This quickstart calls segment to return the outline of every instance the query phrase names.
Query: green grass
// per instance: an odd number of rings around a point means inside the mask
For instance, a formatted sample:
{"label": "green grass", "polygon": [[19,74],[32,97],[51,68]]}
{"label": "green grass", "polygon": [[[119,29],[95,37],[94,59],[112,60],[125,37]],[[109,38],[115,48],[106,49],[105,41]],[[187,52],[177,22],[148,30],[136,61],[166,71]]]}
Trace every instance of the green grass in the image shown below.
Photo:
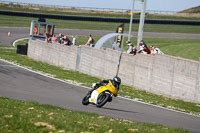
{"label": "green grass", "polygon": [[157,39],[153,38],[155,39],[146,39],[146,40],[149,44],[150,47],[150,44],[156,45],[158,47],[166,54],[179,57],[191,59],[196,60],[198,61],[200,56],[200,47],[199,42],[200,44],[200,39]]}
{"label": "green grass", "polygon": [[172,128],[159,125],[146,124],[142,123],[138,123],[125,120],[118,120],[105,117],[90,113],[78,112],[71,111],[57,107],[46,105],[42,105],[35,102],[24,102],[0,97],[0,129],[1,133],[59,133],[107,133],[105,132],[124,133],[122,132],[129,133],[133,132],[144,133],[150,132],[157,133],[188,133],[190,132],[185,130]]}
{"label": "green grass", "polygon": [[[100,22],[82,21],[65,20],[47,19],[45,20],[54,24],[55,24],[56,28],[76,29],[81,29],[100,30],[110,30],[114,32],[116,31],[117,25],[118,27],[120,23],[106,22]],[[182,25],[170,25],[152,24],[145,24],[144,29],[145,32],[157,32],[176,33],[187,33],[200,34],[200,26]],[[31,21],[34,20],[39,20],[36,18],[22,17],[12,16],[0,15],[0,26],[17,27],[30,27]],[[133,24],[133,31],[138,31],[139,24]],[[129,27],[129,24],[125,24],[125,31],[128,31]],[[9,20],[13,19],[12,20],[12,21]]]}
{"label": "green grass", "polygon": [[[143,40],[147,43],[148,47],[151,45],[153,45],[161,49],[165,54],[173,56],[185,58],[189,59],[196,60],[198,61],[200,56],[200,47],[199,42],[200,44],[200,39],[196,39],[178,38],[143,38]],[[136,47],[136,42],[137,42],[136,38],[132,38],[132,40],[131,40]],[[127,40],[126,37],[125,40]],[[125,46],[126,48],[126,45]]]}
{"label": "green grass", "polygon": [[15,44],[16,49],[17,47],[17,45],[26,45],[28,43],[29,39],[25,39],[23,40],[17,41]]}
{"label": "green grass", "polygon": [[[54,77],[64,80],[70,80],[75,83],[80,83],[85,86],[91,87],[92,83],[98,82],[101,80],[100,79],[81,73],[74,71],[67,70],[63,70],[62,68],[57,67],[44,63],[32,60],[26,56],[16,54],[16,50],[11,49],[7,49],[4,47],[0,47],[0,58],[10,61],[14,62],[23,66],[25,66],[34,70],[44,72],[42,73],[47,73],[51,75],[54,75]],[[133,99],[137,99],[140,101],[142,101],[165,107],[170,108],[181,111],[200,115],[200,105],[195,103],[185,102],[181,100],[176,100],[146,92],[147,91],[138,90],[132,87],[121,85],[119,93],[120,96],[129,97]]]}

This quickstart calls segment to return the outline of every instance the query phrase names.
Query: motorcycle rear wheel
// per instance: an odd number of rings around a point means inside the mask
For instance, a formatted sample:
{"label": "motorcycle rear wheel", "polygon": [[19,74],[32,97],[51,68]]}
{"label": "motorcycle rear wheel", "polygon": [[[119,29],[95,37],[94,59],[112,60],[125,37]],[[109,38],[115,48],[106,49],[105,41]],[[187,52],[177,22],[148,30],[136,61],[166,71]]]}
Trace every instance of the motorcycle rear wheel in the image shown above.
{"label": "motorcycle rear wheel", "polygon": [[96,106],[97,107],[101,108],[103,106],[107,103],[108,99],[110,96],[110,94],[106,93],[102,93],[98,96]]}

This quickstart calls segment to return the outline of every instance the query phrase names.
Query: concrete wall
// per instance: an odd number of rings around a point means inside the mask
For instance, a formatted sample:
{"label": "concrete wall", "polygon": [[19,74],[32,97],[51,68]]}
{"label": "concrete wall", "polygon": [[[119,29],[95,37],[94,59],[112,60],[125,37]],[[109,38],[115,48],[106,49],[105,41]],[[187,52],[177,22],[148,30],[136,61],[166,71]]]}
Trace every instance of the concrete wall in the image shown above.
{"label": "concrete wall", "polygon": [[[134,56],[123,54],[120,66],[119,73],[123,84],[136,87],[136,88],[144,90],[158,94],[167,96],[173,98],[181,99],[187,101],[198,103],[200,103],[200,61],[196,61],[165,55],[154,55],[156,56],[139,54]],[[62,67],[65,69],[75,70],[83,73],[104,79],[113,78],[116,74],[119,56],[120,56],[120,52],[108,49],[106,50],[100,50],[92,48],[85,46],[78,47],[74,46],[69,47],[58,44],[52,43],[47,43],[43,41],[37,40],[30,40],[29,45],[28,52],[28,56],[33,59],[49,63],[50,64]]]}
{"label": "concrete wall", "polygon": [[43,41],[37,40],[30,40],[29,42],[28,51],[28,55],[29,57],[34,59],[40,61],[48,63],[52,65],[59,66],[65,69],[70,69],[75,70],[76,65],[77,53],[78,47],[74,46],[69,47],[60,45],[57,43],[47,43]]}

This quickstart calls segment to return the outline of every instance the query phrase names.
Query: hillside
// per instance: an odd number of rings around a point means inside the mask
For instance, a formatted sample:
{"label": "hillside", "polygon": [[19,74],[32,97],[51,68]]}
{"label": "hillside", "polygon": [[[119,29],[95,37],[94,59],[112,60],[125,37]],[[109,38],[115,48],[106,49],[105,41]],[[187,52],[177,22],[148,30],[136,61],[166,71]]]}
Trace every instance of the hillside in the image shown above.
{"label": "hillside", "polygon": [[181,11],[180,13],[200,13],[200,6],[195,7],[191,8]]}

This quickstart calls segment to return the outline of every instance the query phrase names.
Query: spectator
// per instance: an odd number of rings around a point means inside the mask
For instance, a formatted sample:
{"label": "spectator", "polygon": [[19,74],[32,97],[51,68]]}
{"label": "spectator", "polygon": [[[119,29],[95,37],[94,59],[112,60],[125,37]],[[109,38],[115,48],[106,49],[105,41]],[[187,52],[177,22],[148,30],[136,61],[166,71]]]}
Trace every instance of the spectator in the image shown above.
{"label": "spectator", "polygon": [[63,37],[62,33],[59,33],[59,35],[57,39],[58,41],[58,43],[62,44],[64,40],[63,41]]}
{"label": "spectator", "polygon": [[75,45],[76,45],[76,36],[72,36],[72,44]]}
{"label": "spectator", "polygon": [[143,53],[144,51],[144,47],[146,46],[147,47],[146,43],[142,40],[139,42],[139,48],[138,53]]}
{"label": "spectator", "polygon": [[152,55],[159,54],[164,54],[160,49],[152,45],[150,46],[151,52]]}
{"label": "spectator", "polygon": [[127,53],[130,54],[131,54],[133,50],[133,46],[131,42],[129,40],[127,46],[128,44],[128,48]]}
{"label": "spectator", "polygon": [[51,37],[51,41],[53,42],[57,42],[57,38],[55,34]]}
{"label": "spectator", "polygon": [[139,48],[138,53],[142,53],[144,49],[144,46],[142,42],[139,43]]}
{"label": "spectator", "polygon": [[38,31],[37,26],[35,26],[34,29],[34,35],[37,35]]}
{"label": "spectator", "polygon": [[135,55],[136,55],[137,51],[136,47],[133,47],[133,49],[132,54]]}
{"label": "spectator", "polygon": [[47,43],[51,43],[51,38],[49,34],[47,32],[45,35],[45,40]]}
{"label": "spectator", "polygon": [[67,36],[64,36],[64,40],[63,38],[64,42],[63,40],[63,45],[70,46],[71,44],[71,42]]}
{"label": "spectator", "polygon": [[94,47],[94,38],[93,40],[92,35],[89,35],[89,37],[87,43],[85,45],[92,47]]}
{"label": "spectator", "polygon": [[140,43],[145,46],[147,47],[147,44],[142,40],[141,39]]}
{"label": "spectator", "polygon": [[146,54],[150,54],[151,52],[147,46],[144,46],[143,52],[142,53]]}

